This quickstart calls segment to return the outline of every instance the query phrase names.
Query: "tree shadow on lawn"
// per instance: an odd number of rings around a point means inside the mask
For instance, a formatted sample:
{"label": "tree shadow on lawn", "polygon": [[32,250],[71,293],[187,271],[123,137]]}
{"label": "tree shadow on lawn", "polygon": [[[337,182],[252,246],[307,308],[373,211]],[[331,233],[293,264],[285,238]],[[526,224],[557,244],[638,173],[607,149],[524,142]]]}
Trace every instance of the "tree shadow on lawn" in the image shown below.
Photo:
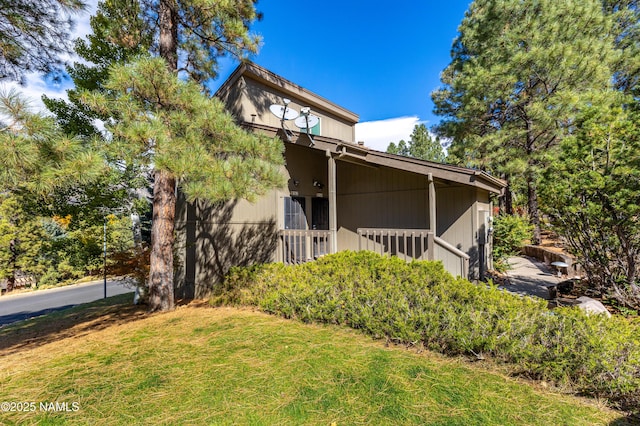
{"label": "tree shadow on lawn", "polygon": [[630,414],[630,415],[615,420],[608,424],[611,426],[627,426],[640,425],[640,414]]}
{"label": "tree shadow on lawn", "polygon": [[84,336],[92,332],[104,329],[109,327],[142,319],[148,316],[147,307],[143,305],[135,305],[131,303],[132,295],[128,293],[86,304],[78,305],[68,309],[51,313],[47,315],[13,323],[0,328],[0,357],[41,346],[50,343],[67,338]]}

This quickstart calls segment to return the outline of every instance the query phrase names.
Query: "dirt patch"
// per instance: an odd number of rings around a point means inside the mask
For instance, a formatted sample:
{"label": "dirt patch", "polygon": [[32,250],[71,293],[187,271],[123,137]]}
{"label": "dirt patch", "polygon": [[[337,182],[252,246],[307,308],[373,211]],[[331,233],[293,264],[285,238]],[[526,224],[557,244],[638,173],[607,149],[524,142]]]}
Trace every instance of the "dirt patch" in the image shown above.
{"label": "dirt patch", "polygon": [[556,234],[552,232],[544,229],[541,233],[541,242],[540,246],[552,251],[569,256],[572,256],[565,250],[565,245],[562,239]]}

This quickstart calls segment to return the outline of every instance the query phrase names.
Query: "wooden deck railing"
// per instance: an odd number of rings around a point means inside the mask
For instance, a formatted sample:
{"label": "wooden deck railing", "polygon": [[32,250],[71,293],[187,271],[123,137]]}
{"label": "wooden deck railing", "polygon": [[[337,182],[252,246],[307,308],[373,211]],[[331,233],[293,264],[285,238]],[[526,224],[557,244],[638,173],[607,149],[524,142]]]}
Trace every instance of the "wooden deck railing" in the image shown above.
{"label": "wooden deck railing", "polygon": [[454,275],[458,275],[467,278],[469,273],[469,256],[465,253],[435,235],[429,229],[396,229],[374,228],[358,228],[357,232],[359,236],[359,250],[370,250],[378,253],[401,257],[407,260],[415,259],[424,260],[442,260],[445,269]]}
{"label": "wooden deck railing", "polygon": [[435,248],[434,259],[442,261],[445,269],[455,276],[460,276],[465,278],[469,278],[469,262],[470,256],[444,240],[438,237],[434,237]]}
{"label": "wooden deck railing", "polygon": [[358,228],[357,232],[359,236],[359,250],[369,250],[381,254],[389,254],[393,256],[403,257],[407,259],[428,259],[432,258],[433,250],[433,233],[425,229],[396,229],[374,228]]}
{"label": "wooden deck railing", "polygon": [[330,252],[331,242],[331,232],[327,230],[293,230],[289,229],[279,231],[279,245],[280,261],[286,264],[294,264],[303,263],[317,258]]}
{"label": "wooden deck railing", "polygon": [[[358,246],[359,250],[368,250],[383,254],[387,254],[405,259],[434,260],[442,261],[445,269],[454,275],[469,277],[469,256],[457,248],[436,236],[429,229],[395,229],[373,228],[357,228],[359,242]],[[279,260],[286,264],[297,264],[316,259],[321,256],[330,253],[331,241],[331,232],[327,230],[289,230],[279,230]]]}

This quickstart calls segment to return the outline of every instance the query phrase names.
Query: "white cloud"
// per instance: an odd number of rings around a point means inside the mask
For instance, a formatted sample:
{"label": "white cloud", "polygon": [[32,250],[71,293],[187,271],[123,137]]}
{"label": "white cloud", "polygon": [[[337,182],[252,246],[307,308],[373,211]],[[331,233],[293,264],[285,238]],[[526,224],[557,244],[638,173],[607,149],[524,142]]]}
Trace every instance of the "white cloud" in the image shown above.
{"label": "white cloud", "polygon": [[380,151],[385,151],[390,143],[393,142],[397,144],[400,140],[409,141],[411,133],[416,125],[421,123],[419,117],[415,116],[401,117],[358,123],[357,122],[355,131],[356,135],[356,141],[364,141],[365,146]]}
{"label": "white cloud", "polygon": [[42,95],[45,94],[49,97],[67,99],[66,92],[68,85],[55,85],[45,81],[40,74],[35,73],[31,73],[26,76],[26,82],[24,86],[22,86],[14,82],[8,82],[0,85],[1,89],[8,92],[9,90],[14,89],[22,94],[25,98],[29,100],[30,105],[34,111],[40,111],[46,109],[41,99]]}
{"label": "white cloud", "polygon": [[[66,90],[72,87],[71,81],[64,81],[60,83],[55,83],[46,79],[41,73],[28,73],[26,77],[25,85],[20,85],[13,81],[9,81],[0,83],[0,89],[6,91],[14,89],[23,94],[29,100],[31,105],[34,110],[44,110],[45,106],[42,102],[41,98],[43,94],[53,98],[60,98],[67,99]],[[91,32],[89,21],[90,16],[95,14],[97,7],[97,0],[89,0],[85,11],[74,15],[75,27],[70,37],[73,40],[79,37],[83,37]],[[68,64],[81,59],[74,54],[61,56]]]}

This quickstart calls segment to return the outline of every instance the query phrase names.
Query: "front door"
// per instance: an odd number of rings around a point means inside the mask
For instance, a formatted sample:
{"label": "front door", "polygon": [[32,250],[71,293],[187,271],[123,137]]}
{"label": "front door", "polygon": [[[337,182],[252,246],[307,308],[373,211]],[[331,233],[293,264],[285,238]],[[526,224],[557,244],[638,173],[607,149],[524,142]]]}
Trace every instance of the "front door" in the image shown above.
{"label": "front door", "polygon": [[[312,226],[312,230],[329,230],[329,200],[325,198],[312,198],[312,212],[311,218]],[[330,253],[329,240],[329,236],[322,234],[324,235],[313,235],[312,237],[313,257],[315,258]]]}
{"label": "front door", "polygon": [[325,231],[329,229],[329,200],[321,197],[303,197],[284,197],[284,228],[288,230],[305,230],[309,232],[291,233],[285,239],[285,259],[291,259],[292,264],[303,262],[310,258],[314,259],[330,252],[328,234],[314,231]]}
{"label": "front door", "polygon": [[325,198],[312,198],[312,230],[329,230],[329,200]]}

